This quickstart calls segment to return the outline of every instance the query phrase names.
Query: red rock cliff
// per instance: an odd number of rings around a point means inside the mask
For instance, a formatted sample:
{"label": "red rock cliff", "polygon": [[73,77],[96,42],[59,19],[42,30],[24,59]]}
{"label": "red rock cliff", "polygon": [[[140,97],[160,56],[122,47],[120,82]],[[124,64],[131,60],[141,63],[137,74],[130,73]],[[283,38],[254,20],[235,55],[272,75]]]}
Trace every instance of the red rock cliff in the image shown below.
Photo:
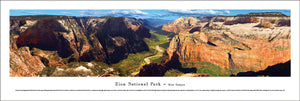
{"label": "red rock cliff", "polygon": [[[289,17],[256,17],[252,16],[230,17],[226,17],[218,16],[210,19],[205,26],[200,27],[194,25],[199,25],[204,22],[199,19],[193,25],[187,26],[182,27],[182,25],[189,25],[189,20],[181,21],[184,18],[179,18],[179,20],[184,23],[177,24],[175,23],[176,19],[172,24],[164,25],[163,30],[177,33],[180,35],[173,37],[173,38],[168,49],[166,51],[169,58],[162,61],[169,61],[173,55],[178,55],[179,63],[185,63],[198,62],[203,61],[212,63],[217,65],[223,68],[233,69],[254,70],[263,70],[270,66],[275,65],[280,63],[284,63],[290,60],[291,51],[290,32],[290,21]],[[259,28],[264,27],[266,28]]]}

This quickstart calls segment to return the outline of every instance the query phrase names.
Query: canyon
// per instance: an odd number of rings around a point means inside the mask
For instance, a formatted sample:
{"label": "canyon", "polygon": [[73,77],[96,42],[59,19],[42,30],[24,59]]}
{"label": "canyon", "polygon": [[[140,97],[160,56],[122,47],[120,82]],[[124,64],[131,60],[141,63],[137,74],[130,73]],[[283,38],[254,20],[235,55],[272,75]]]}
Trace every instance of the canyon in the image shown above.
{"label": "canyon", "polygon": [[[10,16],[10,76],[14,77],[23,76],[41,76],[42,71],[44,76],[66,76],[70,75],[77,76],[67,73],[80,71],[81,76],[113,77],[124,76],[168,76],[191,77],[228,76],[259,76],[263,75],[268,76],[289,76],[291,56],[291,31],[290,16],[286,16],[280,13],[250,13],[245,15],[229,16],[200,16],[180,17],[170,23],[166,20],[163,26],[157,27],[159,22],[155,21],[149,24],[150,20],[144,20],[132,18],[120,17],[83,17],[42,15],[34,16]],[[272,70],[277,67],[281,71]],[[155,28],[150,26],[154,24]]]}
{"label": "canyon", "polygon": [[[177,19],[172,23],[163,26],[162,30],[177,33],[178,35],[174,36],[170,43],[169,48],[166,50],[165,55],[167,57],[161,65],[163,65],[174,60],[172,60],[174,56],[178,58],[178,61],[182,64],[186,63],[195,65],[192,65],[197,68],[201,68],[201,65],[197,65],[197,62],[208,62],[216,65],[223,69],[244,71],[257,71],[266,69],[267,67],[286,62],[291,60],[291,44],[290,39],[291,35],[290,24],[290,17],[275,13],[250,13],[252,14],[233,16],[200,17],[182,17]],[[164,67],[167,68],[175,68],[173,67]],[[290,68],[289,66],[284,68]]]}
{"label": "canyon", "polygon": [[[38,62],[39,65],[33,67],[29,64],[21,64],[17,63],[10,66],[12,68],[18,68],[26,71],[31,69],[25,67],[29,67],[37,69],[34,73],[41,71],[37,68],[42,68],[46,66],[59,66],[67,64],[71,62],[88,61],[100,61],[108,64],[112,63],[116,63],[125,58],[126,58],[129,53],[133,53],[150,50],[142,38],[148,38],[151,36],[148,29],[143,26],[141,22],[137,21],[136,19],[119,17],[80,17],[58,16],[24,16],[18,17],[11,17],[10,24],[10,63],[18,62],[19,58],[29,58],[23,61]],[[23,74],[13,69],[11,72],[11,76],[30,76],[32,75]],[[21,48],[25,46],[25,49]],[[19,54],[13,54],[17,52]]]}

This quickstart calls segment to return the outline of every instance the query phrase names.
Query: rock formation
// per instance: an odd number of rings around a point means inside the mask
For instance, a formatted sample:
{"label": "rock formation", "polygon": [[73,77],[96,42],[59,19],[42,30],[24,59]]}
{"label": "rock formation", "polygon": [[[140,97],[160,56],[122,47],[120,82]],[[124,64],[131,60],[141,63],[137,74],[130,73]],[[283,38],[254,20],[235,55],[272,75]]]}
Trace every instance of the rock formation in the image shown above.
{"label": "rock formation", "polygon": [[140,70],[139,75],[140,76],[163,76],[167,70],[163,65],[155,63],[151,63],[151,64],[144,65]]}
{"label": "rock formation", "polygon": [[237,73],[237,75],[231,75],[234,76],[291,76],[291,61],[288,61],[284,63],[275,64],[277,65],[270,66],[264,70],[261,70],[257,72],[252,71],[244,72]]}
{"label": "rock formation", "polygon": [[[13,53],[20,48],[25,47],[29,47],[28,52],[33,51],[34,48],[40,49],[44,51],[37,54],[36,50],[34,55],[46,61],[44,65],[57,65],[66,64],[70,62],[87,61],[100,61],[108,63],[115,63],[121,60],[126,58],[129,53],[134,53],[148,50],[148,46],[143,40],[143,38],[148,38],[151,36],[148,29],[144,27],[142,22],[132,18],[114,17],[81,17],[59,16],[46,16],[23,16],[11,17],[10,24],[10,49],[11,53]],[[55,63],[52,60],[51,56],[40,55],[46,52],[47,50],[51,53],[57,53],[61,59]],[[10,68],[17,68],[13,64]],[[24,51],[18,51],[20,54]],[[9,59],[14,60],[14,57]]]}
{"label": "rock formation", "polygon": [[257,25],[254,27],[261,27],[270,28],[284,26],[290,26],[290,17],[288,16],[283,15],[280,13],[250,13],[245,15],[231,16],[225,16],[205,17],[181,17],[177,19],[173,22],[169,24],[164,25],[162,29],[163,30],[170,32],[173,32],[179,34],[188,34],[187,32],[191,30],[196,27],[200,27],[201,28],[206,27],[214,29],[219,29],[224,25],[234,25],[239,24],[254,23]]}
{"label": "rock formation", "polygon": [[[280,75],[281,72],[274,72],[274,70],[289,70],[289,68],[281,68],[283,62],[285,67],[290,67],[287,65],[291,59],[291,42],[290,17],[279,13],[270,12],[268,13],[252,13],[244,15],[232,16],[196,17],[181,17],[169,24],[163,25],[162,30],[175,33],[177,34],[172,39],[161,60],[161,64],[152,63],[142,66],[139,72],[138,76],[163,76],[169,69],[176,69],[183,73],[195,73],[202,66],[197,66],[193,68],[183,68],[181,64],[188,63],[207,62],[229,70],[242,70],[237,76],[243,75],[243,72],[251,71],[250,74],[257,75],[265,74],[268,75]],[[113,17],[81,17],[41,15],[39,16],[19,16],[10,18],[10,76],[38,76],[38,73],[42,71],[44,67],[49,67],[65,65],[71,62],[88,62],[92,61],[103,62],[107,64],[116,63],[123,59],[127,58],[128,54],[140,52],[149,50],[148,45],[144,42],[144,38],[152,37],[148,30],[141,21],[133,18]],[[185,74],[181,76],[211,76],[203,74]],[[285,77],[288,73],[284,72]],[[277,67],[280,69],[272,69]]]}
{"label": "rock formation", "polygon": [[[168,49],[166,51],[167,54],[165,60],[161,61],[170,61],[173,55],[177,55],[180,63],[209,62],[217,65],[222,68],[232,69],[239,69],[245,71],[253,70],[257,71],[259,70],[263,70],[270,66],[281,63],[284,63],[290,60],[291,51],[290,32],[290,21],[289,17],[285,16],[253,16],[253,14],[249,14],[252,16],[219,16],[213,17],[203,26],[198,26],[204,23],[206,23],[197,17],[180,18],[176,20],[172,23],[164,26],[163,30],[179,34],[173,38]],[[196,23],[191,23],[191,19],[195,18],[199,21],[192,21]],[[181,23],[177,23],[180,21]],[[175,29],[177,30],[170,30]]]}
{"label": "rock formation", "polygon": [[198,21],[199,21],[197,17],[181,17],[177,19],[170,24],[164,25],[163,24],[162,30],[164,30],[170,32],[178,33],[186,31],[188,29],[192,28],[192,26],[198,26],[195,24],[201,24],[199,25],[200,27],[202,23],[198,23]]}
{"label": "rock formation", "polygon": [[10,52],[10,76],[18,77],[37,76],[38,76],[38,73],[45,67],[40,58],[36,56],[32,56],[30,52],[29,47],[22,47],[14,51]]}

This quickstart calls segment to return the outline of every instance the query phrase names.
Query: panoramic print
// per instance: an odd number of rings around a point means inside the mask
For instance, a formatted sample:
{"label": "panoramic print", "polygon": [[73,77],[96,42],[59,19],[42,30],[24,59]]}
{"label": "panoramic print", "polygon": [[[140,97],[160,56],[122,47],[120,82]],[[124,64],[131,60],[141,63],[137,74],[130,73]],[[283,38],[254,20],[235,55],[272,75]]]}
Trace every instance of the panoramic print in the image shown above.
{"label": "panoramic print", "polygon": [[291,61],[291,31],[290,10],[247,10],[213,9],[157,9],[153,10],[149,9],[121,9],[69,10],[30,10],[16,9],[10,11],[10,48],[9,46],[10,77],[290,77]]}

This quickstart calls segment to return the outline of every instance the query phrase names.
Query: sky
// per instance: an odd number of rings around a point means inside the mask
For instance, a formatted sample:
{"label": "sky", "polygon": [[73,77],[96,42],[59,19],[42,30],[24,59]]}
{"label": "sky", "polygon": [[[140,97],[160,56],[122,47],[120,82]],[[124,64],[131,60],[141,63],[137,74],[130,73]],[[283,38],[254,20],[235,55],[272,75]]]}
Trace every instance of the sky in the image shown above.
{"label": "sky", "polygon": [[36,10],[12,9],[14,10],[10,10],[10,16],[14,16],[33,15],[57,15],[76,16],[80,16],[78,17],[87,16],[95,16],[99,17],[104,16],[125,17],[133,17],[135,18],[150,19],[148,18],[155,19],[175,20],[179,17],[188,16],[215,16],[219,15],[228,16],[234,16],[240,14],[254,13],[263,12],[280,12],[285,15],[290,16],[290,10],[286,9],[282,9],[272,10],[274,9],[258,10],[255,9],[251,10],[240,10],[220,9],[161,9],[157,10],[145,9],[109,9],[97,10],[93,9],[87,10],[41,10]]}

